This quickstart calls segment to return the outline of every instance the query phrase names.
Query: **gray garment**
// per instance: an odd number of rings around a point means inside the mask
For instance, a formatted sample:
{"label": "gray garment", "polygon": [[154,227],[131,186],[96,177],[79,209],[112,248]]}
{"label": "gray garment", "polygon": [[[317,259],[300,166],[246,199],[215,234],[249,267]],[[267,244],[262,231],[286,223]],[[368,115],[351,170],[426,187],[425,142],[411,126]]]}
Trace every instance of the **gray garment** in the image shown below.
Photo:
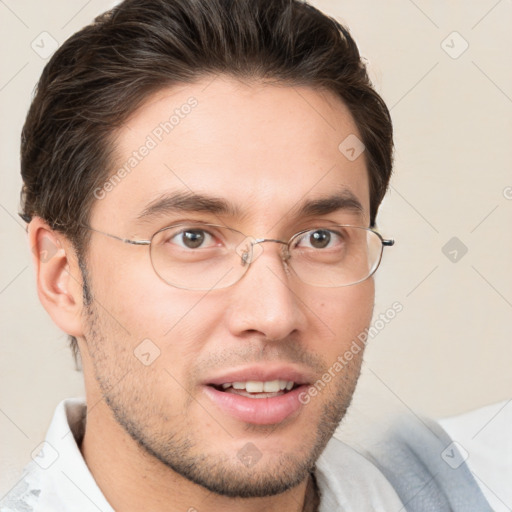
{"label": "gray garment", "polygon": [[368,456],[392,484],[403,503],[407,512],[492,512],[492,509],[485,498],[471,472],[464,461],[467,456],[437,423],[428,419],[412,416],[400,418],[395,424],[379,441],[371,450]]}

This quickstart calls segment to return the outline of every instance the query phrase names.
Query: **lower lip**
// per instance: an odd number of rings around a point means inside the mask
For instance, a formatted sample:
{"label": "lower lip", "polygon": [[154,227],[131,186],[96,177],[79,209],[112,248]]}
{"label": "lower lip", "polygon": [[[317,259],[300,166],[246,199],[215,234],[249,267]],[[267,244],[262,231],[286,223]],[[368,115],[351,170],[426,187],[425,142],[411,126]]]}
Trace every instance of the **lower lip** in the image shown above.
{"label": "lower lip", "polygon": [[266,398],[250,398],[233,393],[220,391],[211,386],[205,386],[204,390],[207,396],[223,411],[241,421],[252,424],[267,425],[280,423],[300,409],[302,405],[299,399],[299,394],[308,386],[300,386],[295,389],[276,397]]}

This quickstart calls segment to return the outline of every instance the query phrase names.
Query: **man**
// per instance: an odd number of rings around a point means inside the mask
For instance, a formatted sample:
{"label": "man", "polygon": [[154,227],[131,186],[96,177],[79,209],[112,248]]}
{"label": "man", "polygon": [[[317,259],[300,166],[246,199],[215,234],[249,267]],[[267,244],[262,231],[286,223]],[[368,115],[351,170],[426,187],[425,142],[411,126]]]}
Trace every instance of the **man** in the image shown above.
{"label": "man", "polygon": [[402,502],[384,476],[363,457],[331,437],[349,406],[360,370],[363,348],[341,363],[339,358],[371,321],[374,296],[373,277],[386,245],[393,245],[374,231],[378,207],[386,191],[392,167],[392,128],[387,108],[370,83],[356,46],[346,29],[307,4],[288,0],[229,2],[225,0],[128,0],[73,36],[58,50],[43,72],[22,135],[23,214],[33,250],[40,300],[56,324],[71,337],[71,344],[83,367],[87,401],[67,400],[58,407],[43,449],[14,490],[5,499],[0,510],[330,511],[403,510]]}

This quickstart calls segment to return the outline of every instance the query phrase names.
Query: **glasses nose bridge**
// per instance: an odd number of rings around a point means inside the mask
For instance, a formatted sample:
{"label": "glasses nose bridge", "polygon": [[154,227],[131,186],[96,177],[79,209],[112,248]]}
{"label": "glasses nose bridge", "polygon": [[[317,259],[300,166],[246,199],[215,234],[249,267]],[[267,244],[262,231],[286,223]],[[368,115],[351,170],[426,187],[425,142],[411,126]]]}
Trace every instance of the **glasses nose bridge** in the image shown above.
{"label": "glasses nose bridge", "polygon": [[286,251],[283,256],[283,260],[286,261],[288,258],[288,248],[289,242],[283,241],[283,240],[268,238],[256,238],[252,240],[251,246],[253,247],[260,244],[267,242],[275,243],[284,245],[286,247]]}
{"label": "glasses nose bridge", "polygon": [[281,244],[288,245],[288,242],[281,240],[277,239],[263,238],[255,238],[254,240],[253,238],[252,244],[255,245],[260,244],[266,242],[280,243]]}
{"label": "glasses nose bridge", "polygon": [[288,248],[289,242],[285,242],[284,240],[279,240],[276,238],[253,238],[251,241],[251,259],[250,263],[254,262],[254,247],[258,245],[262,244],[266,242],[272,242],[270,243],[280,244],[286,248],[281,256],[281,259],[286,263],[289,258]]}

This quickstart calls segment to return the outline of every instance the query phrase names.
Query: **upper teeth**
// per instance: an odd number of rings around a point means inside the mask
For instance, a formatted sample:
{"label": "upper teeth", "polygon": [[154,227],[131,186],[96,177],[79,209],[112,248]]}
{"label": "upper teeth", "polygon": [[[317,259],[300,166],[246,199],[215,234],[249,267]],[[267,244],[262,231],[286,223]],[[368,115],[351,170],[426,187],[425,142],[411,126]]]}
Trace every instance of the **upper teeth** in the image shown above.
{"label": "upper teeth", "polygon": [[267,392],[276,392],[284,390],[291,390],[294,385],[294,381],[276,380],[271,381],[252,381],[240,382],[226,383],[222,384],[222,388],[225,389],[232,387],[239,390],[245,390],[250,393]]}

